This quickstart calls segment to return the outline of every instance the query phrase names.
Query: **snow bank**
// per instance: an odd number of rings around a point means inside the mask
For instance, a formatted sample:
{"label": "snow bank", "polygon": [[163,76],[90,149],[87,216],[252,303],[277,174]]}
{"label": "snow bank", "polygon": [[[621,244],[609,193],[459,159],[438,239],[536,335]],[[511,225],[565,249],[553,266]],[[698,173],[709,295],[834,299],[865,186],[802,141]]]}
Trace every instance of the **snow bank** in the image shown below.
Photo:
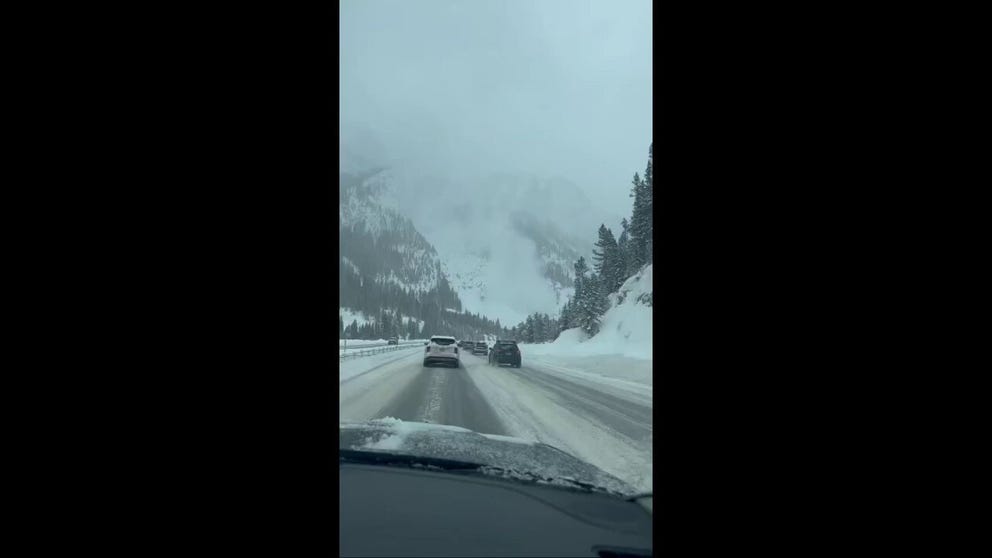
{"label": "snow bank", "polygon": [[626,280],[617,293],[609,296],[611,307],[603,316],[599,333],[590,339],[579,327],[562,332],[556,340],[549,344],[526,345],[528,354],[539,356],[587,356],[618,355],[635,359],[652,360],[653,306],[647,305],[653,301],[653,265],[648,265],[637,274]]}
{"label": "snow bank", "polygon": [[[408,348],[403,348],[393,351],[366,356],[341,360],[339,364],[339,382],[344,382],[371,370],[388,363],[411,357],[413,355],[421,355],[423,346],[412,345]],[[351,346],[351,342],[349,340],[349,350]]]}

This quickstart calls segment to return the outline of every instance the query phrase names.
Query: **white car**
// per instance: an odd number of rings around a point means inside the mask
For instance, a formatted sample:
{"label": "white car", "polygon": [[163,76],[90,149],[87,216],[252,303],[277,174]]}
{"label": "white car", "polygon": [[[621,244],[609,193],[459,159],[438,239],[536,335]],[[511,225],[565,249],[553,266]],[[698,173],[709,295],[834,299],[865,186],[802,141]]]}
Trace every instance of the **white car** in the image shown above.
{"label": "white car", "polygon": [[426,347],[423,362],[423,366],[427,367],[439,363],[443,363],[450,366],[460,367],[460,357],[455,338],[450,336],[432,336]]}

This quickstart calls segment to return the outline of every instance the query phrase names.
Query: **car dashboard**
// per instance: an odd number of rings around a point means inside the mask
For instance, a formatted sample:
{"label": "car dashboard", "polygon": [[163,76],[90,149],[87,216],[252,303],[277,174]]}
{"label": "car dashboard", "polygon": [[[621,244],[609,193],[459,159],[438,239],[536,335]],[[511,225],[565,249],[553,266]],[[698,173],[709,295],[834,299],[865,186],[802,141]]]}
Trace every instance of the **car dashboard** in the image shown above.
{"label": "car dashboard", "polygon": [[340,556],[588,556],[606,558],[650,556],[652,547],[652,517],[650,508],[615,496],[491,478],[409,468],[346,463],[340,463]]}

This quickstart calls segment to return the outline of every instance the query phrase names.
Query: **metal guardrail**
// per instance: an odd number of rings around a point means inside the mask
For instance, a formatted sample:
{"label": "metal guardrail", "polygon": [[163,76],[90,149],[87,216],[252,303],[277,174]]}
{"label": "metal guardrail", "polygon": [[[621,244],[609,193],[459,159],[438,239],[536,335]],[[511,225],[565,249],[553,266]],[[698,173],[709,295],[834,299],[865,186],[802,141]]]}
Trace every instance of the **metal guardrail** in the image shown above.
{"label": "metal guardrail", "polygon": [[[339,344],[339,349],[356,350],[374,347],[388,346],[388,342],[384,342],[374,343],[364,343],[360,345],[354,345],[346,348],[346,347]],[[421,345],[427,340],[420,340],[418,341],[399,341],[398,345]]]}
{"label": "metal guardrail", "polygon": [[423,346],[422,342],[411,342],[395,345],[389,345],[385,344],[368,346],[368,345],[353,349],[349,349],[339,354],[339,360],[352,357],[366,356],[403,349],[406,349],[418,346]]}

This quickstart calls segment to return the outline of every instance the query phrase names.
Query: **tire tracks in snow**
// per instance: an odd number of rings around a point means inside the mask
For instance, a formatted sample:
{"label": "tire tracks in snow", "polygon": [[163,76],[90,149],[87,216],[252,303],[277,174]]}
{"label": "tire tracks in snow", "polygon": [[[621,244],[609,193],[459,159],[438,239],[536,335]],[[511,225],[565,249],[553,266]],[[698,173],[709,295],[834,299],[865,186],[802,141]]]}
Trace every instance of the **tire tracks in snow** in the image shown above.
{"label": "tire tracks in snow", "polygon": [[595,417],[606,426],[636,443],[651,443],[653,432],[653,417],[651,408],[613,395],[530,368],[525,367],[518,369],[509,369],[509,372],[526,382],[530,383],[551,394],[560,405],[574,411],[585,410],[582,414]]}
{"label": "tire tracks in snow", "polygon": [[[578,394],[560,386],[550,387],[536,378],[549,375],[529,368],[514,369],[498,368],[486,365],[471,367],[470,372],[474,381],[501,419],[510,429],[509,435],[538,441],[557,447],[606,471],[642,490],[651,491],[653,484],[652,474],[653,442],[650,409],[646,407],[632,415],[625,415],[610,405],[630,406],[632,402],[617,398],[601,401],[585,392]],[[615,427],[621,422],[620,431]]]}
{"label": "tire tracks in snow", "polygon": [[403,420],[463,427],[481,433],[508,435],[508,431],[496,412],[467,373],[466,363],[464,360],[459,368],[410,367],[409,371],[413,377],[407,386],[379,409],[376,418],[388,416]]}

